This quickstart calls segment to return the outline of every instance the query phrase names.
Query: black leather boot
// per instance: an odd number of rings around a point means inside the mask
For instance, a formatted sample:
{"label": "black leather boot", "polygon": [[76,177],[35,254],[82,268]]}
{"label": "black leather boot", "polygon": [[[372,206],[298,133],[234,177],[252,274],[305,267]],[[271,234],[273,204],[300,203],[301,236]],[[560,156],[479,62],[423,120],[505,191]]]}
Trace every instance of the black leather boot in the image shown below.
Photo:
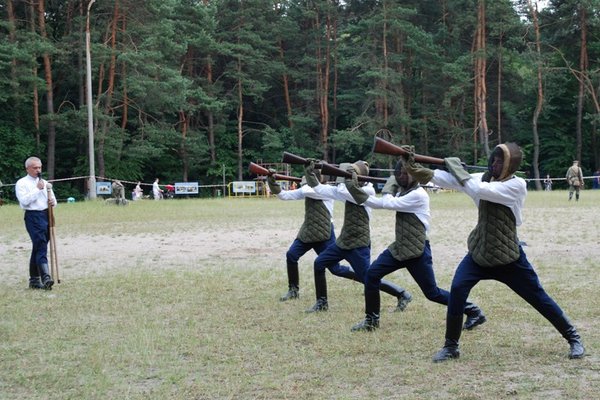
{"label": "black leather boot", "polygon": [[293,299],[299,299],[299,277],[298,264],[289,262],[287,263],[288,285],[289,289],[287,293],[283,295],[280,299],[280,301],[285,301]]}
{"label": "black leather boot", "polygon": [[441,362],[452,359],[456,359],[460,357],[459,346],[459,341],[462,329],[463,318],[462,315],[458,316],[447,315],[445,342],[444,347],[434,355],[433,362]]}
{"label": "black leather boot", "polygon": [[555,327],[568,342],[570,346],[570,349],[568,357],[571,359],[579,359],[583,357],[585,353],[585,350],[580,337],[575,327],[571,323],[564,313],[557,321],[552,322]]}
{"label": "black leather boot", "polygon": [[42,264],[37,266],[40,274],[42,283],[44,287],[44,289],[49,290],[51,290],[54,283],[53,279],[52,278],[49,273],[48,265],[46,264]]}
{"label": "black leather boot", "polygon": [[361,322],[355,325],[350,330],[354,332],[361,331],[373,331],[379,328],[380,297],[379,293],[378,291],[370,292],[365,291],[365,319]]}
{"label": "black leather boot", "polygon": [[397,298],[398,299],[397,308],[393,311],[404,311],[411,300],[412,302],[412,295],[407,291],[403,288],[391,282],[385,280],[381,280],[380,286],[380,290]]}
{"label": "black leather boot", "polygon": [[464,314],[466,315],[466,319],[464,323],[463,329],[470,330],[486,322],[486,317],[478,306],[472,303],[467,303],[467,304],[464,310]]}
{"label": "black leather boot", "polygon": [[29,288],[32,289],[44,289],[44,285],[43,285],[39,276],[35,277],[30,277],[29,282]]}
{"label": "black leather boot", "polygon": [[326,311],[328,310],[327,289],[327,285],[325,271],[321,273],[315,273],[315,280],[316,302],[311,308],[306,310],[307,313],[310,313]]}

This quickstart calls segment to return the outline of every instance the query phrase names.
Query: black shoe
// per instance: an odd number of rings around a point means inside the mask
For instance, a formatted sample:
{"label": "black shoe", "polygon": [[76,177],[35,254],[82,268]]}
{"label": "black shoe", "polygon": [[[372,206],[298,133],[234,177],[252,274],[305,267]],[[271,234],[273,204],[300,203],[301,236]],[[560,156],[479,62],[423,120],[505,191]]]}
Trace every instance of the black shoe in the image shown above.
{"label": "black shoe", "polygon": [[576,340],[569,343],[570,344],[569,359],[578,359],[583,358],[584,354],[585,354],[585,350],[580,340]]}
{"label": "black shoe", "polygon": [[412,295],[406,291],[405,290],[399,298],[398,296],[398,301],[397,306],[394,311],[404,311],[408,305],[412,300]]}
{"label": "black shoe", "polygon": [[45,288],[41,281],[39,277],[34,277],[36,278],[30,278],[29,283],[29,288],[32,289],[43,289]]}
{"label": "black shoe", "polygon": [[328,304],[327,299],[325,299],[319,298],[315,304],[309,309],[308,309],[304,312],[308,313],[323,312],[328,310]]}
{"label": "black shoe", "polygon": [[46,290],[51,290],[54,283],[50,275],[47,275],[42,278],[42,280],[43,288]]}
{"label": "black shoe", "polygon": [[487,319],[479,307],[473,305],[465,307],[465,313],[467,317],[462,329],[466,330],[471,330],[477,326],[485,323]]}
{"label": "black shoe", "polygon": [[437,363],[438,362],[442,362],[453,359],[458,359],[460,356],[460,352],[457,347],[448,347],[444,346],[441,350],[436,353],[433,358],[433,362]]}
{"label": "black shoe", "polygon": [[369,332],[373,331],[379,328],[379,318],[366,317],[363,321],[353,326],[351,329],[352,332],[366,331]]}
{"label": "black shoe", "polygon": [[285,301],[299,298],[299,289],[297,288],[290,288],[287,293],[283,295],[280,299],[281,302]]}
{"label": "black shoe", "polygon": [[48,290],[52,290],[51,289],[54,283],[49,273],[48,266],[47,264],[40,264],[39,266],[38,264],[38,269],[42,278],[41,278],[44,289]]}

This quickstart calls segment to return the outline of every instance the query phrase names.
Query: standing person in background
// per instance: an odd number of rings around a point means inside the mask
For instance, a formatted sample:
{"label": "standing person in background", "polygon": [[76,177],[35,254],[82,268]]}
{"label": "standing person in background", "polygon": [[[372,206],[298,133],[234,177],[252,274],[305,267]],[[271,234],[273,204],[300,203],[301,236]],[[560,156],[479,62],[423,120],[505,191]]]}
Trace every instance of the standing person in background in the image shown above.
{"label": "standing person in background", "polygon": [[407,171],[420,183],[431,182],[441,187],[460,191],[472,198],[478,209],[478,219],[477,224],[468,237],[468,252],[458,266],[452,281],[446,323],[445,343],[443,347],[433,358],[434,363],[459,358],[459,341],[462,329],[462,316],[467,298],[472,288],[482,280],[495,280],[505,284],[549,321],[570,345],[569,358],[576,359],[584,357],[584,348],[578,333],[561,308],[544,290],[534,269],[528,260],[518,239],[517,229],[522,223],[522,215],[527,189],[525,180],[514,175],[522,161],[522,152],[519,146],[514,143],[505,143],[495,147],[488,160],[488,172],[471,174],[464,170],[460,159],[453,157],[444,159],[448,171],[424,168],[415,163],[413,151],[407,161]]}
{"label": "standing person in background", "polygon": [[546,177],[544,181],[543,180],[545,191],[551,191],[552,189],[552,180],[549,175],[546,175]]}
{"label": "standing person in background", "polygon": [[154,200],[158,200],[162,199],[163,195],[163,191],[159,186],[159,178],[156,178],[153,184],[153,192]]}
{"label": "standing person in background", "polygon": [[577,160],[574,160],[572,166],[568,169],[565,177],[567,182],[569,186],[569,201],[571,200],[574,192],[575,192],[577,202],[579,199],[581,186],[583,188],[584,183],[582,171]]}
{"label": "standing person in background", "polygon": [[[333,200],[343,201],[345,205],[344,220],[341,232],[337,240],[333,243],[318,256],[314,263],[316,302],[307,312],[319,312],[328,310],[328,303],[326,273],[326,269],[330,270],[343,259],[349,262],[358,280],[364,284],[367,270],[370,264],[371,241],[370,230],[371,208],[364,205],[358,205],[348,190],[344,178],[338,178],[339,185],[333,186],[323,184],[317,179],[313,160],[305,168],[305,174],[307,183],[316,193]],[[412,299],[412,295],[403,288],[388,281],[382,280],[380,284],[379,289],[397,298],[396,311],[403,311]],[[352,171],[368,177],[369,172],[368,163],[360,160],[352,164],[344,163],[340,164],[339,169]],[[367,183],[362,188],[367,195],[376,195],[372,183]]]}
{"label": "standing person in background", "polygon": [[[380,299],[379,288],[382,277],[402,268],[406,268],[429,301],[448,306],[449,292],[438,287],[433,268],[432,255],[428,235],[431,220],[428,194],[406,171],[402,160],[396,164],[394,175],[389,177],[382,191],[382,196],[367,195],[360,186],[354,173],[352,183],[345,183],[357,203],[376,209],[385,209],[396,211],[395,241],[389,245],[369,267],[366,272],[365,285],[365,319],[353,327],[351,331],[373,331],[379,327],[380,309]],[[467,318],[463,328],[469,330],[486,322],[486,318],[479,307],[467,301],[464,311]]]}
{"label": "standing person in background", "polygon": [[[336,240],[333,223],[333,217],[334,201],[318,194],[304,182],[299,189],[283,190],[272,175],[277,172],[271,169],[267,179],[268,189],[281,200],[304,200],[305,210],[304,221],[295,239],[289,248],[286,254],[288,285],[288,292],[281,297],[280,302],[299,298],[299,275],[298,262],[302,256],[312,249],[319,255],[331,244]],[[330,269],[334,275],[355,280],[355,273],[348,267],[337,263]],[[322,179],[319,171],[315,171],[318,181]]]}
{"label": "standing person in background", "polygon": [[141,182],[138,181],[138,182],[135,187],[133,193],[133,200],[138,200],[142,199],[143,195],[143,191],[141,188]]}
{"label": "standing person in background", "polygon": [[593,189],[600,189],[600,168],[593,173]]}
{"label": "standing person in background", "polygon": [[30,157],[25,161],[26,176],[18,180],[15,187],[15,192],[21,208],[25,210],[24,218],[26,229],[32,241],[32,250],[29,263],[29,287],[33,289],[42,289],[51,290],[54,282],[49,273],[47,254],[48,252],[49,232],[48,207],[56,206],[56,199],[52,189],[46,189],[47,182],[41,178],[42,166],[41,160],[36,157]]}

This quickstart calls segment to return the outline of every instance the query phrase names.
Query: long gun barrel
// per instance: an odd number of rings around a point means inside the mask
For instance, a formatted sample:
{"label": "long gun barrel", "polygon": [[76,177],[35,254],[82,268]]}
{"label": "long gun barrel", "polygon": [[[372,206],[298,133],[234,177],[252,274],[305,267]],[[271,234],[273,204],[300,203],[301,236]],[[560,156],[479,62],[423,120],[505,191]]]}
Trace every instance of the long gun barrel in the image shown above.
{"label": "long gun barrel", "polygon": [[[309,164],[309,160],[300,156],[287,152],[283,152],[282,161],[282,163],[294,164],[299,165],[305,165]],[[315,168],[320,169],[323,164],[324,163],[315,163]]]}
{"label": "long gun barrel", "polygon": [[[326,163],[322,163],[321,169],[321,173],[325,175],[338,176],[338,177],[351,178],[353,174],[349,172],[334,166]],[[385,183],[387,179],[383,178],[359,175],[357,177],[359,181],[364,182],[381,183]]]}
{"label": "long gun barrel", "polygon": [[[385,140],[375,136],[373,148],[373,152],[383,154],[398,156],[406,155],[410,154],[406,150],[399,146],[393,144]],[[440,165],[445,165],[444,159],[423,155],[415,154],[414,158],[416,162],[429,164]],[[463,168],[468,169],[483,170],[487,170],[487,167],[483,166],[469,165],[462,163]]]}
{"label": "long gun barrel", "polygon": [[[399,146],[393,144],[385,140],[378,137],[375,137],[373,149],[373,152],[377,153],[397,156],[408,155],[408,151]],[[423,163],[439,165],[444,165],[445,163],[443,159],[422,155],[415,154],[414,157],[416,162]]]}
{"label": "long gun barrel", "polygon": [[271,175],[277,180],[282,180],[296,182],[301,182],[301,178],[290,176],[275,173],[271,173],[268,169],[252,162],[249,165],[249,171],[254,174],[259,175],[267,176]]}

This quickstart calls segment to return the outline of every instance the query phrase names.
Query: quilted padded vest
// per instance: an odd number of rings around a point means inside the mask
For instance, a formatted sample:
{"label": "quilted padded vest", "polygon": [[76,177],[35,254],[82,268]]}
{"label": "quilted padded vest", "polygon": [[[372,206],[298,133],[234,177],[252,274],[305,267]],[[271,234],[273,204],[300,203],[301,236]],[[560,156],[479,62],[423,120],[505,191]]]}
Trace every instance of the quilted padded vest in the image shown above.
{"label": "quilted padded vest", "polygon": [[366,209],[363,207],[350,202],[345,202],[344,223],[340,235],[337,239],[336,243],[341,249],[348,250],[363,247],[370,246],[370,234],[369,217]]}
{"label": "quilted padded vest", "polygon": [[514,215],[510,209],[503,205],[483,200],[480,200],[478,222],[476,227],[470,234],[468,240],[468,249],[476,263],[483,267],[494,267],[509,264],[517,260],[520,255],[516,227],[516,223]]}
{"label": "quilted padded vest", "polygon": [[331,216],[328,210],[321,200],[318,200],[310,198],[305,198],[305,219],[296,238],[305,243],[323,242],[329,239],[331,234]]}
{"label": "quilted padded vest", "polygon": [[402,261],[418,257],[422,255],[425,247],[426,236],[425,227],[415,214],[411,213],[397,212],[396,215],[395,236],[395,240],[388,248],[394,258],[399,261]]}

